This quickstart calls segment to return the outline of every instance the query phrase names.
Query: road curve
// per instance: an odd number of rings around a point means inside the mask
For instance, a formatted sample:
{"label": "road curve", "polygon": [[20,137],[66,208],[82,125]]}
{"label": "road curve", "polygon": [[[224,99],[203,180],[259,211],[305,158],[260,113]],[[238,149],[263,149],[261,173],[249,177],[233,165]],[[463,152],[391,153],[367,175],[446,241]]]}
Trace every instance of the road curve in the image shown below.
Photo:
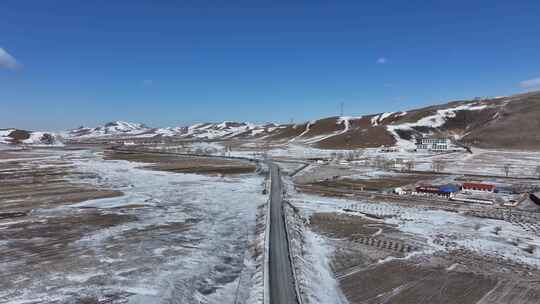
{"label": "road curve", "polygon": [[282,196],[283,191],[279,167],[275,163],[268,162],[271,177],[270,210],[270,232],[269,255],[269,278],[270,304],[298,304],[296,295],[294,278],[292,271],[291,262],[285,225]]}

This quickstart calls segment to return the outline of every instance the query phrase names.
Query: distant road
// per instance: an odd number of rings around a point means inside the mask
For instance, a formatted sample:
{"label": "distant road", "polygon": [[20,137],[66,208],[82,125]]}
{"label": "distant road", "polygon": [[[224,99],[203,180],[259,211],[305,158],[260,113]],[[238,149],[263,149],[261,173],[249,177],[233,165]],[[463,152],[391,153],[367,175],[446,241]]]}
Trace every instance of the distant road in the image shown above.
{"label": "distant road", "polygon": [[268,162],[271,177],[270,210],[270,232],[269,255],[269,274],[270,304],[298,304],[296,295],[295,286],[292,270],[285,225],[282,196],[283,190],[279,167],[275,163]]}

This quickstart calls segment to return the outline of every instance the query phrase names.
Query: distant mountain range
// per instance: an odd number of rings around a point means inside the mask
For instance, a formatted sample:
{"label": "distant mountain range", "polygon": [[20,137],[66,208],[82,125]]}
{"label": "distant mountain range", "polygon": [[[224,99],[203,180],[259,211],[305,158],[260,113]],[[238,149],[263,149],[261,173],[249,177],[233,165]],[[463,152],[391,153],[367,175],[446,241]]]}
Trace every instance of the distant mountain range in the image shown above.
{"label": "distant mountain range", "polygon": [[115,140],[145,138],[152,139],[167,138],[209,140],[224,140],[241,139],[303,144],[325,149],[347,149],[389,146],[397,146],[403,148],[413,148],[415,138],[426,136],[449,137],[462,144],[490,148],[540,149],[540,91],[506,97],[488,98],[458,101],[405,111],[380,113],[355,117],[334,117],[324,118],[299,124],[255,124],[243,122],[202,123],[184,127],[162,128],[153,128],[141,124],[117,121],[93,128],[82,127],[60,133],[33,132],[11,129],[0,129],[0,143],[51,144],[70,141],[82,142],[96,140]]}

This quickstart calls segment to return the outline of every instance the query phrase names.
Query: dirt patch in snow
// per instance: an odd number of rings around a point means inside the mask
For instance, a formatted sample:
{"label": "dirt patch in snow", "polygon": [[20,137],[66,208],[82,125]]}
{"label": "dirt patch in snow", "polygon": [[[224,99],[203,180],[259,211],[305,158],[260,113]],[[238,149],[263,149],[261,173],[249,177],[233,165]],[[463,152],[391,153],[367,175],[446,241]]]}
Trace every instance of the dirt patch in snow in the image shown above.
{"label": "dirt patch in snow", "polygon": [[216,158],[190,157],[174,155],[158,154],[138,152],[108,151],[105,154],[105,159],[112,160],[125,160],[152,164],[147,167],[156,170],[180,173],[191,173],[217,175],[240,174],[255,172],[256,165],[250,162],[244,161],[229,160]]}
{"label": "dirt patch in snow", "polygon": [[317,143],[316,147],[323,149],[344,149],[367,148],[386,146],[393,146],[396,142],[394,137],[388,132],[384,126],[377,126],[373,127],[369,127],[364,129],[352,129],[348,132],[327,138]]}

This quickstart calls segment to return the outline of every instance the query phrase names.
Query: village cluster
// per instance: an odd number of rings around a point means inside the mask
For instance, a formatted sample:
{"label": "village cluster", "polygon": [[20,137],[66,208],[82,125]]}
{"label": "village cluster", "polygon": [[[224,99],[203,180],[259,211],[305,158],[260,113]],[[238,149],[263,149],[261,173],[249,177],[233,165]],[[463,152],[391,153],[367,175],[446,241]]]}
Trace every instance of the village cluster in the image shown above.
{"label": "village cluster", "polygon": [[492,205],[496,204],[506,206],[515,207],[521,202],[529,198],[535,202],[540,204],[540,199],[531,190],[522,192],[523,191],[510,186],[473,182],[465,182],[461,184],[446,184],[440,185],[424,184],[408,187],[396,187],[393,192],[400,195],[433,196],[459,202],[483,204]]}

